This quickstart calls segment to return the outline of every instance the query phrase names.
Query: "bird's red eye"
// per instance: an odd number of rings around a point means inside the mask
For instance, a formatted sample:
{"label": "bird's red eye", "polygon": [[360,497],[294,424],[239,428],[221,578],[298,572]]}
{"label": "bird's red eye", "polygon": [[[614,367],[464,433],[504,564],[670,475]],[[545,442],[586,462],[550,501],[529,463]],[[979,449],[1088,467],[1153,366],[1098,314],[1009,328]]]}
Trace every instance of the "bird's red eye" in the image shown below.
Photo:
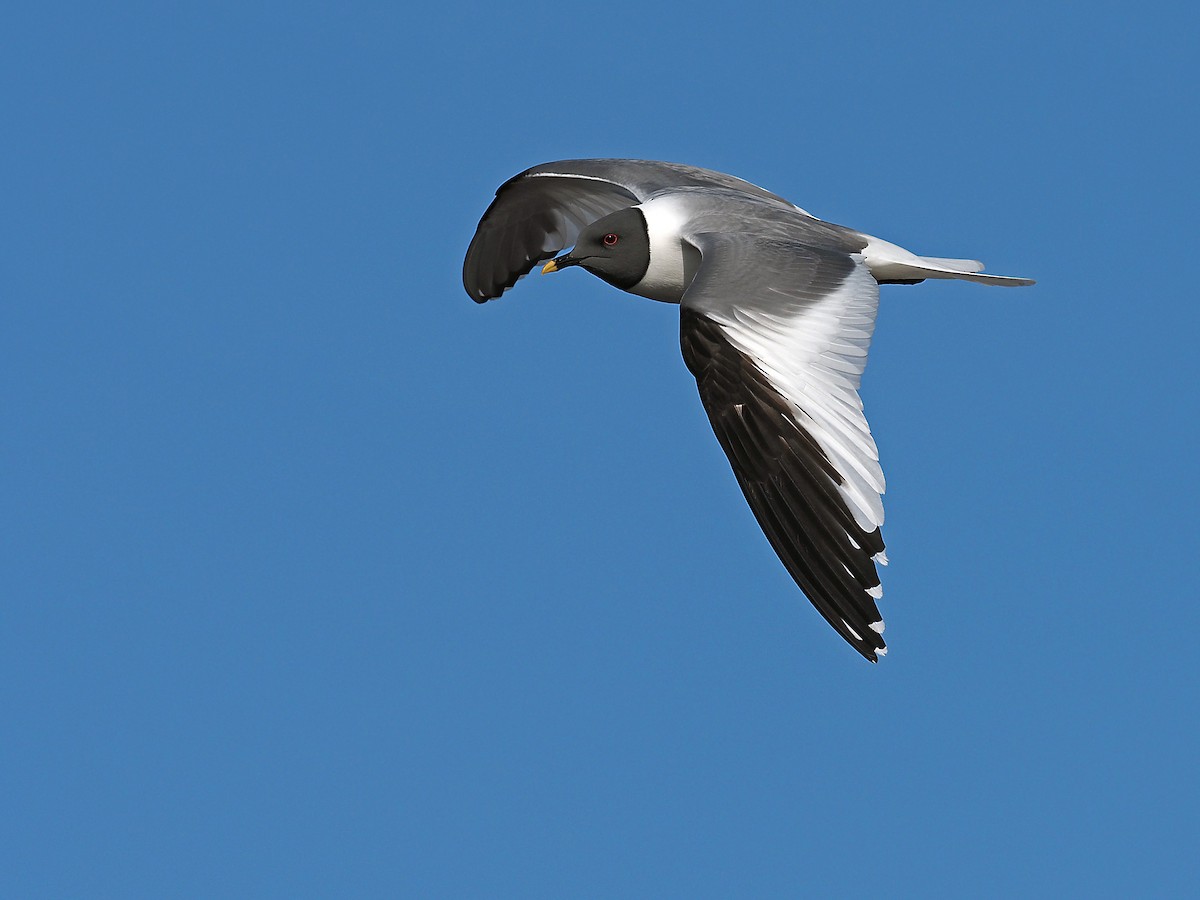
{"label": "bird's red eye", "polygon": [[608,233],[603,236],[602,240],[603,244],[610,247],[616,245],[619,240],[619,236],[615,233]]}

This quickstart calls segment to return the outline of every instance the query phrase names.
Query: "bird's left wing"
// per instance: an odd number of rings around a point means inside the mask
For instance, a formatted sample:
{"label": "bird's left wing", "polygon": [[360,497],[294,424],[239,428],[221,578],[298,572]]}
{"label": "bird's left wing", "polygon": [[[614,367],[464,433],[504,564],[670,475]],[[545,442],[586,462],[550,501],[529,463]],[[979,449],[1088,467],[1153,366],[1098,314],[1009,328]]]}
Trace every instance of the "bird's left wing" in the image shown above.
{"label": "bird's left wing", "polygon": [[819,612],[860,654],[872,661],[885,652],[882,620],[874,601],[882,595],[876,562],[886,562],[881,534],[883,474],[857,391],[865,364],[878,304],[878,285],[860,260],[846,252],[746,234],[708,233],[691,237],[703,259],[681,305],[681,344],[685,362],[695,377],[710,422],[755,516],[785,567]]}
{"label": "bird's left wing", "polygon": [[714,187],[732,189],[768,202],[792,206],[778,196],[734,176],[684,164],[634,159],[574,159],[541,164],[524,171],[503,184],[479,223],[464,260],[463,281],[467,293],[479,304],[500,296],[539,261],[552,257],[574,243],[582,229],[601,217],[642,202],[656,192],[670,187]]}

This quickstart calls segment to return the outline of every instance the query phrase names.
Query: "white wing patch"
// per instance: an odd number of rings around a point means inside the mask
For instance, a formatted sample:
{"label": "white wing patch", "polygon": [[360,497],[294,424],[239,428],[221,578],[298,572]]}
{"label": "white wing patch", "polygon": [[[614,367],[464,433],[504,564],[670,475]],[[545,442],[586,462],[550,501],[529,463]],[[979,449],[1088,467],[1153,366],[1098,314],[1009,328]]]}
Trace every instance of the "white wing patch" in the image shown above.
{"label": "white wing patch", "polygon": [[602,182],[609,184],[615,184],[612,179],[595,176],[573,173],[541,172],[529,172],[523,177],[545,177],[575,179]]}
{"label": "white wing patch", "polygon": [[[799,311],[782,314],[742,308],[708,309],[705,313],[723,326],[731,343],[754,360],[761,371],[794,407],[798,422],[810,432],[844,480],[838,488],[859,526],[869,532],[882,525],[884,518],[882,498],[886,485],[875,445],[857,392],[865,365],[878,307],[878,286],[865,266],[860,263],[837,289],[817,302],[802,304]],[[771,288],[784,295],[787,288]]]}

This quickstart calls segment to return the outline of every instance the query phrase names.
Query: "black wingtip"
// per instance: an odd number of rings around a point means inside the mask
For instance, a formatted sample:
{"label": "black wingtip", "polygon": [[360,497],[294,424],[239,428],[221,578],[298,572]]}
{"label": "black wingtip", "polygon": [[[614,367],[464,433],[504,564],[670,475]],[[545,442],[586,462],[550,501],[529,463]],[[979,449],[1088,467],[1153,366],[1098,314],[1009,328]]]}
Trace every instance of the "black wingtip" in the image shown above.
{"label": "black wingtip", "polygon": [[856,646],[852,645],[857,652],[872,664],[877,664],[879,661],[879,651],[882,651],[882,655],[886,655],[887,650],[885,646],[874,648],[869,645]]}

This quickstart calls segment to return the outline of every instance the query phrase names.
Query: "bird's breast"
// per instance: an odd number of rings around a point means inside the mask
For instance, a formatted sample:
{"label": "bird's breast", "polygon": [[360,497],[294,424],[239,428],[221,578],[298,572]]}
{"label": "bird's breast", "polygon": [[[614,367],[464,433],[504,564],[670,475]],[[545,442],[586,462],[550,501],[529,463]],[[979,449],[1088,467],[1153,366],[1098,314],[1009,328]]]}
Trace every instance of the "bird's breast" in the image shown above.
{"label": "bird's breast", "polygon": [[698,252],[683,240],[683,228],[687,218],[678,198],[667,196],[649,200],[638,207],[644,216],[648,234],[650,259],[645,275],[629,292],[663,302],[679,303],[699,261]]}

